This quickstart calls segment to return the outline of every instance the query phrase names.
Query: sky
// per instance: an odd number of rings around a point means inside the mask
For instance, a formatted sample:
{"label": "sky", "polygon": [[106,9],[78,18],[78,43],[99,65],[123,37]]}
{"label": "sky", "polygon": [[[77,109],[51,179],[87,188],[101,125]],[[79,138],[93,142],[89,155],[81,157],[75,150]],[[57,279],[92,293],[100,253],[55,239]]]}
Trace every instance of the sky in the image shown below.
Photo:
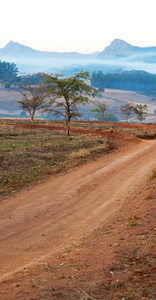
{"label": "sky", "polygon": [[145,47],[150,46],[156,46],[156,36],[155,32],[156,26],[155,12],[156,4],[156,0],[79,0],[77,1],[71,0],[0,0],[0,7],[1,12],[0,23],[0,48],[2,48],[11,40],[30,47],[37,50],[46,51],[69,52],[92,53],[98,51],[102,51],[115,39],[121,39],[135,46]]}

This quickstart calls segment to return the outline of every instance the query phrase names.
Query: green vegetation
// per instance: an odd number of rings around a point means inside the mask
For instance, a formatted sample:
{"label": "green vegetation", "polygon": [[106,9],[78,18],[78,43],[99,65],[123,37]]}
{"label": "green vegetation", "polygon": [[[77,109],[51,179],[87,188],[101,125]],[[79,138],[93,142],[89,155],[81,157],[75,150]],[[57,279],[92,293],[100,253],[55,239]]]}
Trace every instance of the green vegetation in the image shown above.
{"label": "green vegetation", "polygon": [[[100,99],[95,104],[96,107],[91,110],[92,112],[96,112],[95,119],[101,121],[118,122],[118,117],[111,113],[105,115],[105,111],[108,107],[104,100],[101,91],[104,92],[104,88],[110,88],[134,90],[138,91],[151,97],[151,101],[156,101],[156,75],[141,71],[128,71],[112,74],[103,74],[102,71],[93,72],[92,79],[89,72],[83,71],[72,77],[64,77],[60,74],[37,74],[22,76],[17,76],[18,70],[14,63],[4,62],[0,62],[0,81],[3,87],[5,87],[11,95],[10,89],[13,89],[22,93],[22,99],[18,101],[22,109],[30,115],[31,120],[33,120],[37,110],[42,110],[42,118],[49,119],[65,119],[67,130],[67,135],[69,135],[70,129],[70,124],[71,120],[75,120],[81,116],[79,110],[80,104],[85,105],[92,101],[88,98],[91,96],[94,97],[95,95]],[[121,105],[120,110],[125,114],[127,123],[129,117],[132,112],[136,113],[138,121],[142,122],[145,118],[145,114],[147,114],[147,105],[143,105],[143,115],[139,107],[133,108],[131,104]],[[16,117],[21,116],[16,114],[12,115],[1,113],[1,117]],[[22,113],[21,117],[23,116],[28,117]],[[47,94],[45,97],[45,90]],[[45,116],[45,112],[48,114]]]}
{"label": "green vegetation", "polygon": [[138,104],[133,108],[135,109],[133,109],[136,114],[138,119],[140,122],[141,124],[142,122],[145,118],[145,116],[147,113],[147,105],[146,104],[142,105],[143,104]]}
{"label": "green vegetation", "polygon": [[2,62],[0,59],[0,80],[4,82],[8,87],[10,83],[14,82],[15,79],[16,81],[18,70],[15,64],[14,63],[10,63],[5,61]]}
{"label": "green vegetation", "polygon": [[[108,114],[104,114],[104,121],[107,122],[119,122],[118,118],[112,113],[106,113]],[[102,115],[101,117],[99,113],[98,113],[94,115],[94,118],[98,121],[102,121]]]}
{"label": "green vegetation", "polygon": [[109,74],[103,74],[102,71],[94,72],[93,71],[92,78],[92,86],[102,89],[103,88],[123,89],[123,90],[144,91],[154,91],[156,88],[156,75],[143,71],[131,70],[133,71],[126,71],[118,73],[113,74],[107,73]]}
{"label": "green vegetation", "polygon": [[89,96],[93,97],[98,94],[98,90],[90,86],[88,82],[91,78],[90,77],[90,73],[86,71],[87,72],[81,72],[74,76],[73,77],[63,78],[63,76],[59,74],[54,75],[42,74],[41,75],[45,82],[44,88],[48,94],[49,98],[46,103],[44,111],[49,113],[53,112],[57,115],[62,115],[66,122],[67,131],[67,135],[69,135],[70,129],[70,122],[72,118],[76,118],[81,116],[78,110],[77,106],[81,104],[84,105],[89,103]]}
{"label": "green vegetation", "polygon": [[42,79],[40,75],[38,73],[30,75],[31,74],[17,76],[18,72],[18,69],[15,63],[12,63],[4,61],[2,62],[0,59],[0,80],[4,85],[6,89],[7,89],[11,88],[9,87],[16,88],[22,85],[39,85]]}
{"label": "green vegetation", "polygon": [[106,122],[119,122],[118,117],[117,119],[117,115],[116,117],[113,113],[108,113],[104,115],[104,118]]}
{"label": "green vegetation", "polygon": [[93,102],[96,107],[91,110],[91,112],[97,112],[96,116],[97,115],[99,119],[99,120],[104,121],[104,114],[108,107],[110,107],[104,102],[106,101],[99,100],[97,101],[95,101]]}
{"label": "green vegetation", "polygon": [[29,74],[23,76],[19,76],[20,80],[19,82],[19,86],[23,86],[36,85],[40,85],[40,84],[42,80],[42,79],[39,73],[36,73],[31,75]]}

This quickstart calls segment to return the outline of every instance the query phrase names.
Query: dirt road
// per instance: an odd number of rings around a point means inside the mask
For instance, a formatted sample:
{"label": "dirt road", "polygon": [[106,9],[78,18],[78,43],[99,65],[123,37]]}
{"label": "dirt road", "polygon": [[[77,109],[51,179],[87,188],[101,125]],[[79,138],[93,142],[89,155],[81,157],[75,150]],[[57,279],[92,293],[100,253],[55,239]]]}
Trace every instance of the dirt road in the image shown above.
{"label": "dirt road", "polygon": [[0,279],[1,281],[8,276],[12,275],[16,271],[45,260],[61,249],[67,247],[72,243],[87,235],[111,218],[112,214],[119,209],[121,205],[131,191],[135,190],[139,185],[149,174],[156,165],[156,140],[151,141],[141,141],[140,143],[122,148],[116,152],[99,159],[98,160],[75,169],[68,173],[51,178],[48,182],[39,185],[32,189],[23,191],[14,197],[0,201]]}

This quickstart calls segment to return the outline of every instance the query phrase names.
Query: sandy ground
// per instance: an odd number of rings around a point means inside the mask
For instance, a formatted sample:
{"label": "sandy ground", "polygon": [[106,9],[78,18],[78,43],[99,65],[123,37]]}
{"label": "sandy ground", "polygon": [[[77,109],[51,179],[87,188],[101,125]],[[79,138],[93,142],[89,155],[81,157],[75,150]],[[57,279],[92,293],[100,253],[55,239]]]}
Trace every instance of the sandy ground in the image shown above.
{"label": "sandy ground", "polygon": [[156,140],[148,141],[143,140],[134,145],[128,145],[111,154],[97,160],[93,162],[77,168],[65,174],[53,177],[47,182],[39,185],[31,189],[23,191],[14,197],[3,200],[0,205],[0,280],[3,281],[19,271],[28,269],[32,266],[39,264],[54,256],[58,251],[78,241],[92,232],[97,229],[113,217],[114,213],[118,211],[123,204],[128,194],[136,189],[145,179],[156,165]]}

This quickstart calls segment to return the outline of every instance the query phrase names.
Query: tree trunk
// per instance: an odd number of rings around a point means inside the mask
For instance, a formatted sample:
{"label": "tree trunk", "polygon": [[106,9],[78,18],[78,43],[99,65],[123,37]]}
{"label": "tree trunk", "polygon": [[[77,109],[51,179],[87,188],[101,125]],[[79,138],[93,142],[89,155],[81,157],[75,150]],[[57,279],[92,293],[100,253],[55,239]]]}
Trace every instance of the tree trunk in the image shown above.
{"label": "tree trunk", "polygon": [[70,134],[70,118],[71,120],[70,115],[68,110],[66,120],[67,132],[67,136],[71,135]]}
{"label": "tree trunk", "polygon": [[70,123],[69,119],[66,119],[66,123],[67,131],[67,136],[71,135],[70,134]]}
{"label": "tree trunk", "polygon": [[33,121],[35,113],[35,111],[34,109],[31,115],[31,120]]}
{"label": "tree trunk", "polygon": [[67,136],[71,135],[70,134],[70,126],[71,125],[67,124]]}

